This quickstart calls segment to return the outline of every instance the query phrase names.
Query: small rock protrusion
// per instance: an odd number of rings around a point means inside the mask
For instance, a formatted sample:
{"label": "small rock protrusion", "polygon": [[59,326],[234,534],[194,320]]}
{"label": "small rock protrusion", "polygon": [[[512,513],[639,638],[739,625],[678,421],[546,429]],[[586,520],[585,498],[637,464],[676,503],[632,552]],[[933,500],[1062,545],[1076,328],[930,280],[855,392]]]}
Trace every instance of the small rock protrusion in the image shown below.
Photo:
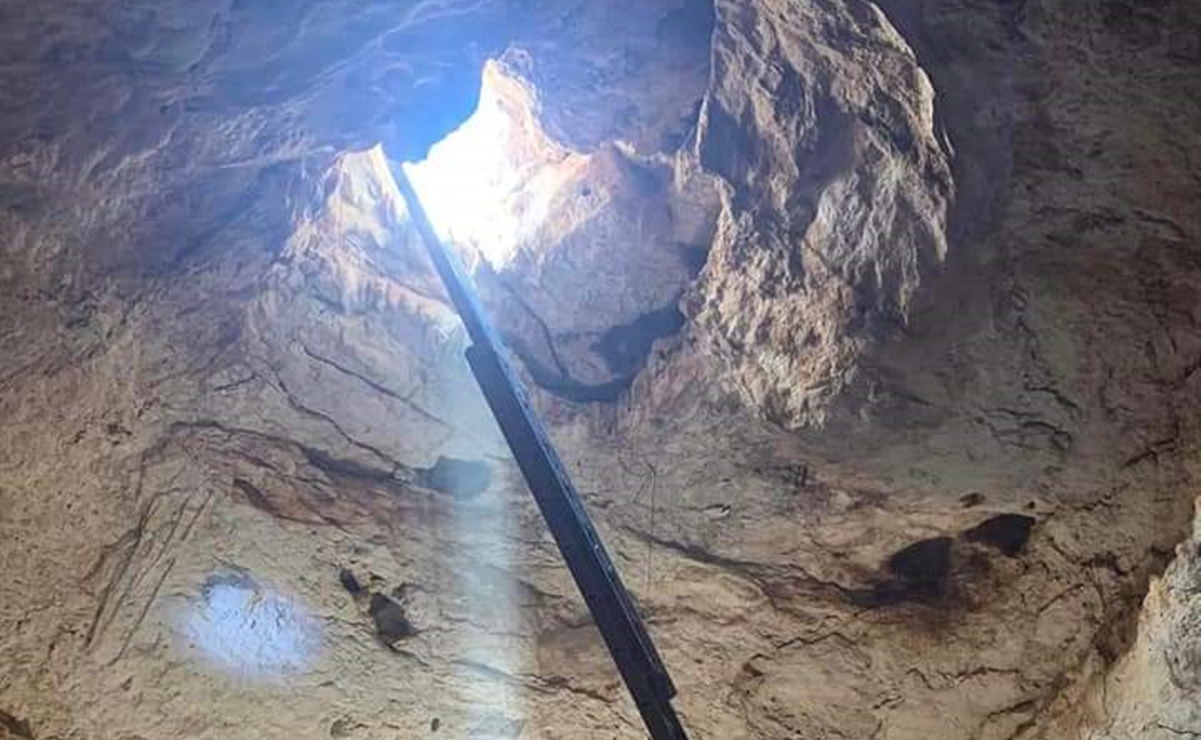
{"label": "small rock protrusion", "polygon": [[364,590],[364,588],[352,571],[347,568],[341,568],[338,574],[339,580],[344,589],[352,595],[360,595]]}
{"label": "small rock protrusion", "polygon": [[985,500],[984,494],[977,492],[970,492],[960,497],[960,502],[963,508],[972,508],[983,504]]}
{"label": "small rock protrusion", "polygon": [[485,492],[491,483],[492,473],[490,466],[486,462],[465,460],[443,457],[439,457],[434,466],[423,474],[422,483],[430,489],[451,495],[458,499],[472,499]]}
{"label": "small rock protrusion", "polygon": [[393,597],[377,593],[372,595],[369,608],[369,613],[373,620],[377,636],[389,647],[394,647],[397,642],[416,635],[418,631],[407,617],[405,606]]}

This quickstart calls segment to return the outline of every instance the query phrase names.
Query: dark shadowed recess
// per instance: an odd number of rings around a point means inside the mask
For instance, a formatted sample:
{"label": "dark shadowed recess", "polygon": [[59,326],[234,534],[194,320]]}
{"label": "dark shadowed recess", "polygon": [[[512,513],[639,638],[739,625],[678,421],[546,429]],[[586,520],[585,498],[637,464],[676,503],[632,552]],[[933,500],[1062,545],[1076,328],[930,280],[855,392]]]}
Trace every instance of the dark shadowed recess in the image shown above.
{"label": "dark shadowed recess", "polygon": [[532,380],[538,387],[562,398],[579,403],[605,403],[617,401],[632,384],[636,376],[646,364],[655,341],[676,335],[682,328],[686,320],[674,301],[667,306],[640,316],[630,323],[610,328],[599,337],[593,348],[616,378],[607,382],[594,384],[584,383],[557,369],[552,369],[541,363],[513,337],[506,337],[511,349],[526,367]]}
{"label": "dark shadowed recess", "polygon": [[892,555],[887,562],[887,569],[892,577],[876,585],[867,601],[869,605],[880,606],[908,601],[915,602],[937,602],[947,595],[952,568],[952,539],[948,537],[939,537],[913,543]]}
{"label": "dark shadowed recess", "polygon": [[1035,522],[1034,518],[1018,514],[1002,514],[991,518],[964,533],[964,538],[971,542],[976,542],[991,546],[1011,557],[1018,555],[1023,549],[1030,535]]}
{"label": "dark shadowed recess", "polygon": [[406,638],[415,636],[418,632],[409,620],[403,603],[390,595],[376,593],[371,596],[369,607],[369,613],[372,618],[377,635],[383,643],[389,647],[394,647],[395,643]]}
{"label": "dark shadowed recess", "polygon": [[626,386],[643,367],[655,341],[677,334],[686,322],[676,303],[642,315],[629,324],[614,327],[605,332],[595,346],[595,350],[605,361],[610,370],[617,375],[627,380]]}
{"label": "dark shadowed recess", "polygon": [[1023,553],[1036,523],[1034,518],[1019,514],[1004,513],[994,516],[960,533],[958,537],[942,536],[914,542],[893,553],[882,566],[886,576],[868,588],[850,592],[852,601],[869,609],[909,603],[948,606],[954,601],[960,587],[971,583],[989,570],[989,557],[981,548],[972,549],[971,545],[981,545],[998,551],[1007,558],[1017,558]]}
{"label": "dark shadowed recess", "polygon": [[11,737],[23,740],[33,740],[34,736],[28,723],[3,710],[0,710],[0,730],[4,733],[1,737]]}

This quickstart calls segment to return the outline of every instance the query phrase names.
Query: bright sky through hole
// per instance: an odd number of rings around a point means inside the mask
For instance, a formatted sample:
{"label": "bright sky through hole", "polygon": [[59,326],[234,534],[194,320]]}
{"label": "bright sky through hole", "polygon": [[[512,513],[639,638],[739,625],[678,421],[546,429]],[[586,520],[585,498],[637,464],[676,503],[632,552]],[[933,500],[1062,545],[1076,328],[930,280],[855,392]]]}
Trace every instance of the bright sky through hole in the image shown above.
{"label": "bright sky through hole", "polygon": [[527,131],[522,130],[521,112],[513,110],[514,103],[501,94],[498,88],[504,84],[501,73],[490,63],[485,66],[479,104],[472,116],[457,129],[433,147],[425,160],[419,163],[405,163],[405,170],[422,201],[434,227],[447,242],[476,250],[495,267],[501,267],[510,259],[523,238],[535,228],[546,212],[545,199],[537,197],[538,162],[523,161],[519,147],[530,157],[537,149],[522,145],[530,143]]}

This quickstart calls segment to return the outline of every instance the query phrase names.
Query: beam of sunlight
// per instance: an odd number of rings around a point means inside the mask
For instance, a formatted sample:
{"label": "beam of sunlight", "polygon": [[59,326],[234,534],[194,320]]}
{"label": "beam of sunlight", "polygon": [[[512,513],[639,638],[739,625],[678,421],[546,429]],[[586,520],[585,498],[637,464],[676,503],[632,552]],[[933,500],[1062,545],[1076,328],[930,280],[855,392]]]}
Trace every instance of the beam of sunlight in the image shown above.
{"label": "beam of sunlight", "polygon": [[[458,503],[454,506],[452,523],[457,541],[465,543],[453,579],[455,610],[461,610],[465,629],[458,633],[456,651],[460,657],[459,673],[464,689],[461,699],[469,708],[466,729],[473,736],[516,736],[528,719],[514,677],[530,672],[534,663],[530,642],[521,636],[527,615],[523,614],[516,582],[510,574],[513,566],[512,545],[518,534],[512,503],[499,489],[493,487],[475,499]],[[496,728],[518,729],[507,734]]]}
{"label": "beam of sunlight", "polygon": [[[402,165],[440,237],[467,257],[480,256],[495,269],[502,269],[535,238],[566,175],[584,159],[547,139],[533,115],[531,92],[505,74],[494,61],[484,65],[479,106],[470,118],[431,149],[425,161]],[[517,736],[527,721],[520,689],[521,677],[535,670],[531,616],[512,569],[520,567],[513,556],[515,544],[521,541],[519,519],[502,487],[493,485],[469,495],[460,481],[447,481],[446,489],[453,494],[450,540],[458,544],[439,604],[456,626],[447,642],[454,650],[457,677],[454,701],[467,708],[464,730],[469,737]],[[497,429],[498,446],[504,446]]]}

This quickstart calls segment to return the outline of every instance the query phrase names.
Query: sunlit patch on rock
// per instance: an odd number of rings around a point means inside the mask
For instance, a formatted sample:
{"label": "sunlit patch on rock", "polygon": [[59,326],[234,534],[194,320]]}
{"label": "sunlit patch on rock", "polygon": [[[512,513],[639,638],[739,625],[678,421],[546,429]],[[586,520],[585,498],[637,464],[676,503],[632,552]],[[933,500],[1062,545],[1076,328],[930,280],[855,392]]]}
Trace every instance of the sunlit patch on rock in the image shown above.
{"label": "sunlit patch on rock", "polygon": [[196,652],[203,661],[224,672],[244,677],[270,678],[303,672],[311,663],[318,646],[317,625],[301,606],[291,599],[267,589],[244,573],[229,571],[210,575],[202,586],[199,599],[189,603],[182,626],[188,649]]}

